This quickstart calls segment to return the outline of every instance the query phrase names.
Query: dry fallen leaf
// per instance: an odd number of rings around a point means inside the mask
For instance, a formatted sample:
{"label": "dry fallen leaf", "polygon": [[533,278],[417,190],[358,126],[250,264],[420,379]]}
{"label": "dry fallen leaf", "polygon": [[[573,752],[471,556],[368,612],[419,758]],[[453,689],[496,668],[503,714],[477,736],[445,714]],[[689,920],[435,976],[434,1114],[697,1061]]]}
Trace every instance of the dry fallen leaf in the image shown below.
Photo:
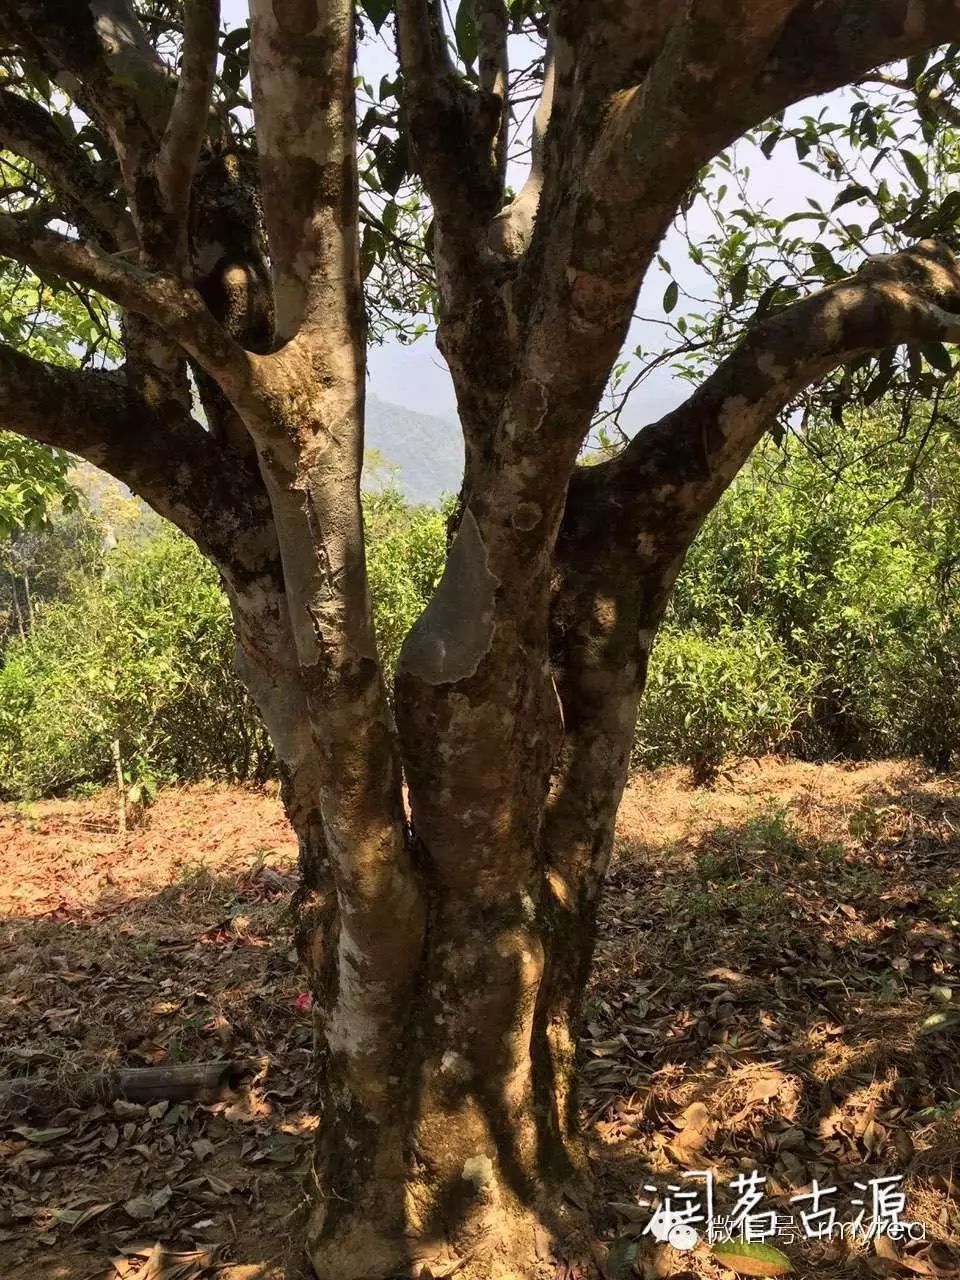
{"label": "dry fallen leaf", "polygon": [[71,1230],[77,1230],[86,1223],[110,1209],[117,1202],[112,1201],[93,1204],[83,1208],[75,1208],[55,1209],[51,1210],[51,1214],[58,1223],[69,1226]]}
{"label": "dry fallen leaf", "polygon": [[785,1074],[777,1070],[772,1070],[756,1081],[751,1088],[746,1100],[748,1104],[759,1101],[766,1102],[778,1095],[786,1080]]}
{"label": "dry fallen leaf", "polygon": [[24,1126],[13,1127],[12,1132],[17,1133],[33,1146],[40,1146],[55,1142],[71,1133],[71,1127],[62,1127],[41,1129]]}
{"label": "dry fallen leaf", "polygon": [[146,1221],[151,1219],[164,1208],[172,1197],[172,1188],[168,1185],[155,1192],[134,1197],[125,1202],[123,1207],[126,1213],[132,1218],[139,1221]]}

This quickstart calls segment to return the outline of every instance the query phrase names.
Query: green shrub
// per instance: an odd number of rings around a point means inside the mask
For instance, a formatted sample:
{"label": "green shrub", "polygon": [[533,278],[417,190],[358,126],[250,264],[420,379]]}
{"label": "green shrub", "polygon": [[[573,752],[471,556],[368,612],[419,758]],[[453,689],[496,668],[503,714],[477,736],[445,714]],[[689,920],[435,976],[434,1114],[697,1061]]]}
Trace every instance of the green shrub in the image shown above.
{"label": "green shrub", "polygon": [[960,747],[960,611],[954,608],[931,620],[925,631],[924,642],[913,647],[907,669],[902,673],[901,692],[894,713],[897,741],[907,753],[920,755],[932,767],[940,771],[949,770]]}
{"label": "green shrub", "polygon": [[446,546],[446,517],[444,511],[424,506],[409,506],[395,487],[376,491],[363,497],[367,548],[367,565],[380,653],[389,682],[392,677],[403,638],[427,603],[442,572]]}
{"label": "green shrub", "polygon": [[655,648],[635,734],[634,762],[646,768],[670,763],[690,764],[696,783],[710,783],[727,755],[754,755],[782,749],[789,743],[792,725],[802,709],[807,693],[805,683],[776,641],[762,625],[753,622],[739,629],[724,629],[709,637],[690,630],[664,629]]}
{"label": "green shrub", "polygon": [[[775,674],[786,664],[802,693],[788,737],[792,752],[807,758],[859,758],[918,753],[943,768],[960,747],[960,577],[953,568],[960,564],[959,465],[953,426],[931,431],[926,411],[907,420],[865,415],[860,423],[813,422],[781,449],[769,441],[756,454],[706,524],[685,562],[669,609],[663,643],[680,632],[722,649],[732,628],[759,629],[775,644],[778,656],[771,673],[772,700],[779,704]],[[696,737],[708,736],[710,724],[735,754],[745,734],[734,732],[708,684],[695,695],[689,685],[699,677],[688,671],[683,714],[698,704]],[[718,681],[714,667],[702,660],[697,667],[705,681]],[[700,758],[677,743],[674,759]],[[761,715],[754,738],[767,738]]]}
{"label": "green shrub", "polygon": [[[188,540],[169,526],[142,517],[140,510],[126,513],[127,524],[137,515],[135,530],[104,556],[97,554],[61,575],[49,600],[38,600],[32,633],[9,644],[0,667],[0,795],[17,798],[37,796],[113,779],[111,743],[118,739],[130,783],[207,778],[240,779],[265,776],[272,769],[272,753],[260,718],[233,671],[233,636],[229,608],[215,571]],[[403,636],[423,608],[442,569],[445,546],[445,516],[440,510],[409,507],[394,488],[364,496],[368,561],[378,634],[388,676],[392,672]],[[100,542],[104,532],[95,517],[85,516]]]}
{"label": "green shrub", "polygon": [[0,791],[11,796],[34,796],[62,790],[85,781],[107,781],[111,776],[111,742],[120,741],[122,758],[131,777],[188,778],[245,778],[269,768],[270,750],[258,717],[232,669],[233,641],[228,607],[216,574],[190,542],[169,528],[145,544],[115,549],[106,556],[103,576],[84,580],[69,598],[39,608],[31,636],[10,646],[0,676]]}

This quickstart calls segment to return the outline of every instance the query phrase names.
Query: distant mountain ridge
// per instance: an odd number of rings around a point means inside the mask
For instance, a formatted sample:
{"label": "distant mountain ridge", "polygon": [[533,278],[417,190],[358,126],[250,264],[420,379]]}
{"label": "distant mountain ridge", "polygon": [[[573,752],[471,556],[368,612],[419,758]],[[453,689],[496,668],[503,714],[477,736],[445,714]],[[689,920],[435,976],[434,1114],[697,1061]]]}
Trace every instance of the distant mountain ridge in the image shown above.
{"label": "distant mountain ridge", "polygon": [[[463,444],[459,424],[453,420],[418,412],[369,394],[366,403],[365,449],[375,451],[384,465],[384,469],[371,468],[364,478],[364,488],[375,488],[391,477],[408,501],[415,504],[437,505],[445,494],[456,495],[459,491],[463,469]],[[113,524],[119,518],[126,528],[126,536],[132,536],[135,509],[139,509],[149,531],[154,518],[141,498],[125,512],[116,503],[133,497],[127,486],[90,464],[78,459],[72,479],[85,494],[93,509]]]}
{"label": "distant mountain ridge", "polygon": [[[417,412],[368,393],[366,404],[365,449],[376,451],[394,472],[397,485],[409,502],[436,505],[444,494],[455,494],[459,491],[464,462],[462,434],[456,421]],[[372,475],[365,483],[375,485],[379,479]]]}

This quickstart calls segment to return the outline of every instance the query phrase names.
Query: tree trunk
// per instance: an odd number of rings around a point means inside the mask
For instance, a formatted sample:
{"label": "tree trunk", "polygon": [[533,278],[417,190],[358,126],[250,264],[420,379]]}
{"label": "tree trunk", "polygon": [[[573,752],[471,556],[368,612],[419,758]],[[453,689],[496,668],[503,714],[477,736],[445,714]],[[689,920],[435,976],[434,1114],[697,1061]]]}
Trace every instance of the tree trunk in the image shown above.
{"label": "tree trunk", "polygon": [[20,604],[17,587],[17,577],[12,571],[10,574],[11,596],[14,615],[16,621],[19,638],[22,640],[26,638],[26,632],[23,615]]}
{"label": "tree trunk", "polygon": [[[351,1092],[343,1054],[322,1053],[323,1129],[316,1156],[316,1201],[308,1232],[308,1251],[319,1280],[385,1280],[389,1277],[456,1274],[490,1279],[555,1275],[552,1254],[590,1257],[581,1210],[590,1183],[584,1150],[575,1133],[564,1133],[558,1116],[571,1081],[556,1079],[557,1060],[548,1042],[547,1011],[542,1004],[552,936],[548,919],[535,904],[497,904],[479,912],[441,892],[431,895],[426,948],[406,1020],[404,1044],[389,1081],[391,1103],[380,1119],[372,1117]],[[555,1016],[548,1028],[553,1037],[559,1032]]]}
{"label": "tree trunk", "polygon": [[[676,571],[700,525],[770,422],[813,380],[866,351],[960,337],[960,278],[953,255],[933,243],[880,259],[810,298],[756,315],[747,335],[686,402],[599,467],[576,464],[657,246],[701,168],[728,143],[792,103],[956,38],[957,4],[858,3],[861,21],[844,21],[841,3],[771,0],[729,21],[723,5],[554,5],[528,181],[514,201],[506,190],[510,19],[505,4],[476,3],[477,78],[461,74],[436,0],[397,0],[394,9],[401,67],[403,147],[430,197],[439,343],[454,380],[465,443],[465,480],[442,582],[404,644],[391,710],[378,661],[365,563],[361,501],[365,333],[360,239],[356,80],[353,0],[250,0],[249,54],[257,155],[247,155],[248,118],[237,134],[222,129],[233,93],[213,97],[219,37],[218,0],[185,3],[178,76],[157,52],[129,0],[74,6],[23,0],[0,19],[5,45],[67,91],[116,153],[101,175],[37,101],[0,93],[0,141],[39,169],[60,199],[41,221],[73,221],[78,238],[14,215],[0,218],[0,249],[20,264],[108,296],[124,313],[125,377],[44,364],[0,344],[0,407],[14,430],[79,453],[116,474],[189,535],[222,572],[236,624],[238,668],[272,736],[301,859],[295,935],[314,996],[321,1112],[307,1247],[319,1280],[458,1275],[464,1280],[553,1280],[558,1258],[596,1274],[589,1220],[590,1176],[577,1110],[575,1053],[600,901],[649,653]],[[191,368],[209,429],[192,417]],[[25,632],[24,608],[14,583],[13,608]]]}

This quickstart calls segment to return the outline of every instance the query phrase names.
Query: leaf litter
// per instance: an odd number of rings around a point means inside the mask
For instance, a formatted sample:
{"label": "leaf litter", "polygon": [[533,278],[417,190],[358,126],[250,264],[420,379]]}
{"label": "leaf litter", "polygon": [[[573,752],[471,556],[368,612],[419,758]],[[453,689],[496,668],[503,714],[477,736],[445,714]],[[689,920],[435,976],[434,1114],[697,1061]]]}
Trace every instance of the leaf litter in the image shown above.
{"label": "leaf litter", "polygon": [[[606,1206],[604,1227],[609,1275],[730,1279],[731,1266],[702,1246],[684,1253],[650,1239],[640,1189],[712,1166],[721,1184],[754,1167],[767,1176],[767,1200],[777,1207],[818,1179],[847,1188],[857,1179],[903,1173],[909,1217],[925,1223],[926,1242],[780,1242],[796,1277],[960,1276],[960,984],[957,930],[960,913],[960,810],[955,777],[937,778],[912,765],[819,766],[764,760],[734,769],[712,792],[689,790],[680,771],[667,770],[632,781],[620,813],[617,848],[604,904],[582,1056],[583,1109]],[[273,791],[205,786],[165,791],[124,849],[110,828],[111,797],[0,807],[0,1073],[68,1084],[71,1073],[238,1058],[261,1063],[250,1090],[225,1102],[65,1107],[56,1116],[0,1123],[0,1277],[53,1280],[281,1280],[275,1241],[290,1238],[317,1120],[309,1078],[311,1016],[291,947],[288,916],[296,850]],[[559,1259],[557,1276],[582,1275],[575,1263]],[[737,1267],[780,1267],[756,1256]]]}

